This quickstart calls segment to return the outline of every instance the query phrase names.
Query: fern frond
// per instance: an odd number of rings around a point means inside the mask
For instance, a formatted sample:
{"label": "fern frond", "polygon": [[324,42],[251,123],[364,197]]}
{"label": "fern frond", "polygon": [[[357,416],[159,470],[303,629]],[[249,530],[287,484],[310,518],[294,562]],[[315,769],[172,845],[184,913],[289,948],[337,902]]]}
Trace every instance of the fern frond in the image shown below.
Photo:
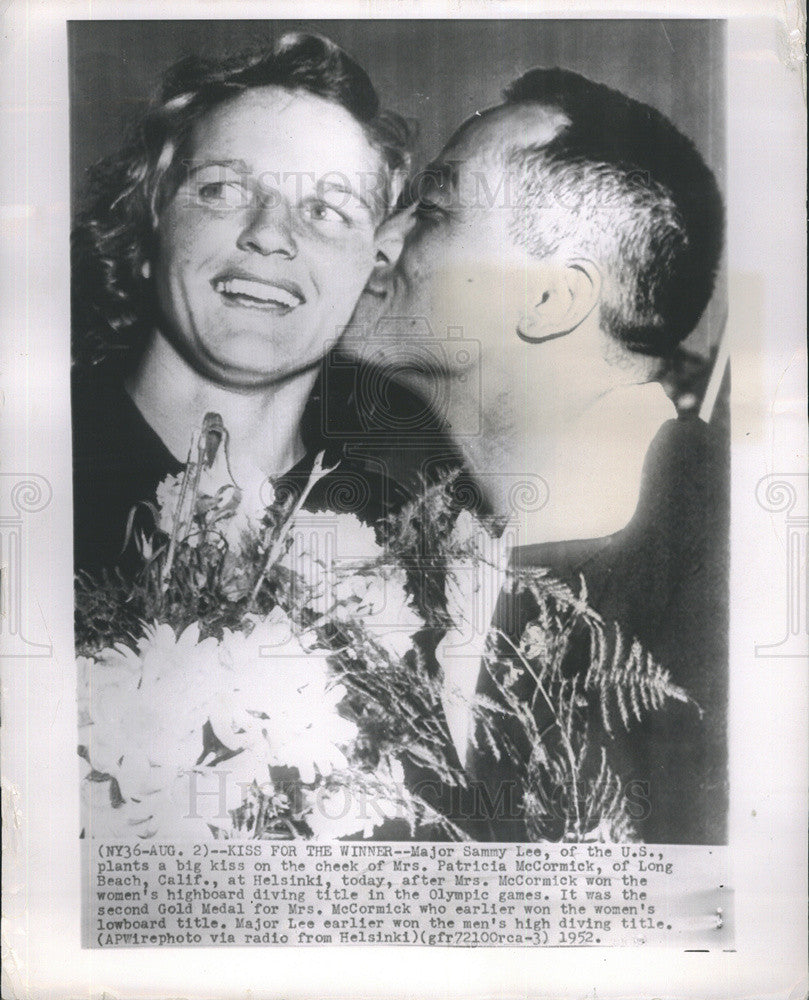
{"label": "fern frond", "polygon": [[621,629],[614,625],[611,656],[602,656],[601,647],[596,650],[585,676],[584,689],[597,695],[601,719],[607,734],[614,735],[616,710],[623,729],[628,731],[634,721],[641,722],[646,711],[661,711],[669,700],[695,704],[684,689],[674,683],[668,670],[655,660],[651,653],[645,650],[637,638],[633,638],[628,650]]}
{"label": "fern frond", "polygon": [[581,839],[614,842],[631,842],[637,838],[631,819],[628,814],[621,781],[609,765],[606,750],[601,746],[599,768],[595,777],[590,783],[584,798],[583,825],[581,832]]}

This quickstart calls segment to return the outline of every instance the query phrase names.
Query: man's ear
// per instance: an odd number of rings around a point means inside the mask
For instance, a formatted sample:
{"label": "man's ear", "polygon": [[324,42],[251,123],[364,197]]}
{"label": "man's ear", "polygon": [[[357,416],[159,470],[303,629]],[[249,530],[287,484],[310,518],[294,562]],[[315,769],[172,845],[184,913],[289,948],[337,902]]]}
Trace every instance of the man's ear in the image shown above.
{"label": "man's ear", "polygon": [[529,299],[517,322],[517,332],[522,339],[533,343],[537,343],[563,336],[575,330],[593,312],[601,298],[602,279],[600,270],[591,260],[583,259],[568,259],[558,264],[539,262],[532,269],[527,283]]}
{"label": "man's ear", "polygon": [[375,238],[376,254],[376,262],[366,287],[366,291],[379,296],[384,295],[388,287],[391,274],[399,259],[407,236],[415,222],[415,206],[411,206],[396,213],[387,219],[378,227]]}

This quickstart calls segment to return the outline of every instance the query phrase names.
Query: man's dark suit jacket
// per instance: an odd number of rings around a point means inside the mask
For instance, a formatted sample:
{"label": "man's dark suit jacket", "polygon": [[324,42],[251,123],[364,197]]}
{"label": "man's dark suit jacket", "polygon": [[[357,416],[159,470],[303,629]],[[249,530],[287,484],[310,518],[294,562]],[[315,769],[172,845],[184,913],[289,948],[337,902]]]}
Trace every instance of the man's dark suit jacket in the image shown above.
{"label": "man's dark suit jacket", "polygon": [[[724,844],[728,801],[726,728],[728,660],[728,449],[724,434],[695,418],[682,418],[665,423],[652,443],[645,461],[639,505],[628,527],[608,538],[531,546],[515,551],[516,564],[526,567],[544,567],[579,590],[581,576],[586,581],[589,603],[609,622],[617,622],[626,637],[636,636],[702,708],[702,717],[693,705],[670,702],[665,712],[649,712],[642,723],[608,741],[612,762],[624,783],[633,781],[635,830],[646,843]],[[495,803],[503,782],[514,778],[513,762],[477,756],[473,765]],[[502,595],[495,620],[512,623],[510,630],[515,639],[535,611],[523,598],[517,608]],[[496,840],[519,841],[527,837],[525,825],[513,814],[492,822],[492,834]],[[496,690],[487,672],[483,672],[478,689],[496,698]],[[586,669],[590,651],[584,649],[579,669]]]}

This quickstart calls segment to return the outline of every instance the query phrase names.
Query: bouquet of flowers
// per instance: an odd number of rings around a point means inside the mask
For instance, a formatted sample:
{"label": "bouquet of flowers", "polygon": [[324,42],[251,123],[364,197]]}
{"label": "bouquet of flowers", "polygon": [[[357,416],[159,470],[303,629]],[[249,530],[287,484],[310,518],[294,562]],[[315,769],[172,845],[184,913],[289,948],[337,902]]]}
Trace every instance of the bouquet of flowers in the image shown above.
{"label": "bouquet of flowers", "polygon": [[[608,629],[580,594],[542,573],[510,576],[487,526],[453,504],[452,479],[432,487],[383,527],[364,526],[352,513],[306,511],[306,501],[317,481],[330,472],[319,454],[301,493],[283,496],[266,483],[257,497],[246,496],[229,477],[222,420],[210,413],[192,444],[184,472],[164,479],[147,509],[155,528],[145,531],[132,515],[127,529],[143,560],[135,581],[116,574],[77,582],[77,639],[84,834],[93,837],[182,839],[242,837],[332,839],[347,836],[423,837],[426,827],[457,840],[468,834],[418,793],[406,775],[427,772],[445,787],[465,786],[468,780],[446,719],[442,664],[447,638],[462,631],[475,607],[484,569],[509,589],[530,591],[539,610],[518,642],[499,632],[473,647],[495,682],[497,697],[467,695],[471,743],[496,758],[511,754],[519,776],[526,829],[537,839],[626,839],[633,835],[618,779],[610,767],[605,741],[593,738],[594,712],[602,735],[686,695],[644,651]],[[583,629],[590,638],[591,662],[586,674],[568,675],[565,666],[571,638]],[[563,824],[558,827],[559,797],[549,800],[551,786],[563,786]],[[544,703],[550,722],[539,728],[536,701]],[[337,544],[349,555],[336,558]],[[420,641],[431,633],[442,641]]]}

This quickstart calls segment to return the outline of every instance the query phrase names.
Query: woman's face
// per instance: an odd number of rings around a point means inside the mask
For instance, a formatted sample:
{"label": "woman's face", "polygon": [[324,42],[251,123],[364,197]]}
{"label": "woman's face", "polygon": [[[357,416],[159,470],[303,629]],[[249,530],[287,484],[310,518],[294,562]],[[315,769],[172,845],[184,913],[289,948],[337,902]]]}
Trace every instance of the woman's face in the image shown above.
{"label": "woman's face", "polygon": [[341,106],[310,94],[263,86],[248,91],[211,111],[196,124],[179,187],[158,221],[158,254],[153,266],[161,317],[160,330],[198,371],[219,383],[244,388],[272,384],[316,365],[343,330],[375,263],[382,162],[357,121]]}

